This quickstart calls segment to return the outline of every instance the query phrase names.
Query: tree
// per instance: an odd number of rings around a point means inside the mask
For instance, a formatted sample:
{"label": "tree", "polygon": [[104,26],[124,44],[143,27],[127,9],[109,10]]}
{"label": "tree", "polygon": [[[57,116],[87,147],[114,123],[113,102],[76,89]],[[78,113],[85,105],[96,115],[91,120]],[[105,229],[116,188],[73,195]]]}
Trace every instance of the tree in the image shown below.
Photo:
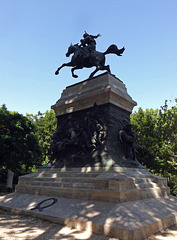
{"label": "tree", "polygon": [[0,109],[0,147],[1,145],[0,152],[0,167],[7,168],[14,172],[17,172],[22,174],[28,172],[29,168],[35,166],[33,165],[40,166],[41,164],[41,149],[37,138],[34,132],[34,124],[26,117],[16,112],[9,112],[4,104]]}
{"label": "tree", "polygon": [[139,153],[137,157],[140,162],[156,173],[160,174],[163,176],[176,175],[177,148],[177,107],[175,106],[168,110],[167,101],[165,104],[160,110],[146,109],[144,112],[140,107],[138,112],[133,113],[131,117],[131,122],[136,133],[139,144],[142,147],[138,149]]}
{"label": "tree", "polygon": [[56,130],[57,124],[57,120],[55,116],[55,114],[53,110],[49,110],[51,111],[47,111],[44,113],[38,112],[38,114],[37,115],[27,114],[27,116],[33,123],[35,127],[35,133],[39,141],[42,151],[42,155],[41,159],[42,161],[42,165],[45,165],[49,160],[49,150],[51,143],[51,138],[53,134]]}

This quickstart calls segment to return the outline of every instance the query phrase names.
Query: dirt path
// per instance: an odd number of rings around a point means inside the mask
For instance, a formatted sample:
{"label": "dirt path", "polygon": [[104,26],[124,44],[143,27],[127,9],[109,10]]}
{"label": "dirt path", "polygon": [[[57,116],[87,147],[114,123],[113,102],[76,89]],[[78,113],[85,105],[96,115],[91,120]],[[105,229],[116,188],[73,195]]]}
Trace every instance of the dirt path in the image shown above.
{"label": "dirt path", "polygon": [[[78,230],[65,227],[45,221],[33,218],[27,216],[15,215],[0,210],[0,239],[3,240],[32,240],[30,239],[39,240],[53,240],[57,239],[68,240],[75,240],[79,239],[88,240],[117,240],[114,238],[108,238],[106,237],[79,231]],[[146,240],[177,240],[177,225],[160,233],[152,236]]]}

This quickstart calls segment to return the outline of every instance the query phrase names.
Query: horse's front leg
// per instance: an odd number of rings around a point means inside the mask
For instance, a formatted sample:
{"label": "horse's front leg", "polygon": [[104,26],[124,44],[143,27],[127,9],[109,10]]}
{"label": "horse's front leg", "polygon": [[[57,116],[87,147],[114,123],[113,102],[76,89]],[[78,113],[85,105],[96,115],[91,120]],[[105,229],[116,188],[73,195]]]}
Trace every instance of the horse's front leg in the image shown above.
{"label": "horse's front leg", "polygon": [[58,75],[61,68],[65,67],[66,66],[73,66],[73,65],[70,61],[69,63],[65,63],[60,66],[55,72],[55,75]]}
{"label": "horse's front leg", "polygon": [[82,69],[84,67],[75,66],[77,67],[73,67],[71,70],[72,75],[74,78],[78,78],[78,75],[74,74],[74,71],[77,69]]}

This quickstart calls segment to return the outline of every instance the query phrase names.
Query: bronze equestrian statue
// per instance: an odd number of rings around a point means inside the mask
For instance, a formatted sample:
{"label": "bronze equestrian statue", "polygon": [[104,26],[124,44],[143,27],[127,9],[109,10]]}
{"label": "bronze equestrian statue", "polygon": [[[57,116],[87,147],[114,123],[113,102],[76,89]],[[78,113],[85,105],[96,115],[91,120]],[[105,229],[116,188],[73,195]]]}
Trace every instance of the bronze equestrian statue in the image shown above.
{"label": "bronze equestrian statue", "polygon": [[115,54],[121,57],[125,49],[124,47],[120,49],[114,44],[110,45],[106,51],[102,53],[103,52],[98,52],[96,49],[96,43],[95,39],[100,36],[100,34],[96,35],[96,36],[88,34],[86,31],[83,36],[83,39],[80,40],[81,44],[70,45],[66,54],[68,58],[72,53],[73,55],[70,62],[62,64],[56,71],[55,74],[58,75],[61,68],[65,67],[66,66],[73,67],[71,68],[72,76],[75,78],[79,77],[73,72],[77,69],[88,68],[90,68],[94,66],[97,68],[90,74],[89,78],[92,78],[97,71],[101,70],[105,70],[111,73],[109,65],[105,65],[105,55],[110,53]]}

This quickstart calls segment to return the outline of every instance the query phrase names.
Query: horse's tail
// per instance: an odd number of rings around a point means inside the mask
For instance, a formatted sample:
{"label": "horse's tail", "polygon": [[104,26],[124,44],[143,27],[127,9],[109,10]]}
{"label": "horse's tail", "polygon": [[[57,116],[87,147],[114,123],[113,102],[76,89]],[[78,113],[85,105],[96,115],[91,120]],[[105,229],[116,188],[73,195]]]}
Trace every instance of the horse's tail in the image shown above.
{"label": "horse's tail", "polygon": [[103,53],[104,55],[112,53],[113,54],[115,54],[119,56],[122,56],[123,51],[124,53],[125,48],[126,47],[124,47],[120,49],[118,49],[118,47],[114,44],[113,44],[109,46],[107,50]]}

